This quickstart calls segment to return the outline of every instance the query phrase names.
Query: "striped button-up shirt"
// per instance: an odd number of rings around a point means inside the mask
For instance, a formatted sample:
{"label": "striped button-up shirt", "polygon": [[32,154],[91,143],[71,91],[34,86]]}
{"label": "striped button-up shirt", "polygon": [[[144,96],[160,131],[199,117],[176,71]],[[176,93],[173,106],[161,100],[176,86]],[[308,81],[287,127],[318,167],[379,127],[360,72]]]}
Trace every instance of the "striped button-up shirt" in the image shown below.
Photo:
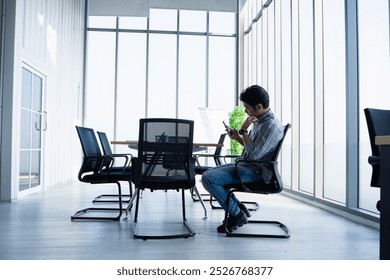
{"label": "striped button-up shirt", "polygon": [[[284,127],[274,115],[270,110],[269,112],[259,118],[258,122],[254,123],[251,132],[249,136],[251,141],[251,142],[246,145],[244,151],[243,156],[245,160],[254,160],[269,161],[272,157],[279,142],[283,136],[284,131]],[[271,179],[272,173],[268,168],[262,168],[262,174],[263,180],[267,182]]]}

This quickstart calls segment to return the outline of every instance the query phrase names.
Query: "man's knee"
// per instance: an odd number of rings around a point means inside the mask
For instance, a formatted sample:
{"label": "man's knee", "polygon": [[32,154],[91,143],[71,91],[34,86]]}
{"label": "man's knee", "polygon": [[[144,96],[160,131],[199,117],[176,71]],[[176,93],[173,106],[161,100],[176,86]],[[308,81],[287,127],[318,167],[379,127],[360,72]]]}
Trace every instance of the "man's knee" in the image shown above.
{"label": "man's knee", "polygon": [[205,171],[202,175],[201,179],[202,185],[206,188],[208,187],[209,181],[209,176],[207,171]]}

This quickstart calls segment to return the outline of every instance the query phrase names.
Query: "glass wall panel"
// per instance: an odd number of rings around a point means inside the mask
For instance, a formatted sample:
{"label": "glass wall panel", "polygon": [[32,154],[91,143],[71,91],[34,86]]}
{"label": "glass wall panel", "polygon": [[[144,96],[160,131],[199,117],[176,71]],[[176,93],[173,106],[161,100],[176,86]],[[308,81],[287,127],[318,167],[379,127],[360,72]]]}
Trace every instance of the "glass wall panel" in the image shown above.
{"label": "glass wall panel", "polygon": [[346,199],[346,102],[345,45],[345,29],[344,2],[336,0],[323,0],[323,55],[324,113],[324,189],[323,193],[324,197],[338,202],[345,203]]}
{"label": "glass wall panel", "polygon": [[268,86],[266,89],[268,92],[270,99],[270,107],[275,113],[275,101],[276,103],[275,96],[275,6],[273,1],[267,9],[268,21],[268,82]]}
{"label": "glass wall panel", "polygon": [[359,32],[358,36],[359,60],[359,102],[360,106],[359,111],[360,128],[359,130],[360,136],[359,189],[359,207],[370,211],[377,212],[375,208],[376,202],[379,198],[379,189],[370,187],[371,171],[371,167],[366,160],[371,153],[369,141],[367,126],[363,110],[367,107],[390,110],[390,68],[389,45],[389,4],[388,0],[378,0],[374,1],[366,0],[358,0],[358,28]]}
{"label": "glass wall panel", "polygon": [[85,125],[94,129],[104,131],[109,135],[113,135],[114,122],[115,96],[115,33],[105,32],[88,32],[88,42],[89,46],[100,46],[94,48],[90,47],[87,56],[87,79],[86,102]]}
{"label": "glass wall panel", "polygon": [[116,17],[110,16],[89,16],[88,19],[88,27],[91,28],[116,28]]}
{"label": "glass wall panel", "polygon": [[[257,83],[263,86],[273,95],[274,90],[278,98],[280,90],[282,100],[275,103],[282,108],[280,117],[283,123],[292,123],[293,128],[285,140],[281,157],[281,168],[284,184],[307,195],[332,201],[339,205],[345,205],[349,212],[356,213],[355,206],[377,214],[376,203],[379,199],[379,189],[369,187],[372,169],[366,160],[371,153],[366,122],[363,110],[368,107],[384,109],[390,109],[390,101],[389,4],[388,0],[357,0],[359,14],[353,15],[353,10],[344,8],[346,1],[330,0],[265,1],[247,1],[240,16],[243,26],[240,28],[248,32],[244,37],[241,57],[244,61],[243,70],[244,84],[250,83],[256,74]],[[356,128],[359,133],[359,169],[352,170],[355,163],[347,164],[347,139],[354,143],[353,135],[346,135],[347,131],[352,131]],[[354,89],[354,82],[359,91],[358,95],[348,97],[359,99],[348,105],[346,101],[347,79],[347,65],[353,71],[354,64],[358,66],[358,80],[349,82]],[[346,36],[346,15],[350,18],[356,17],[358,25],[358,42],[345,42],[354,36]],[[355,61],[351,56],[346,62],[348,47],[357,44],[358,56]],[[347,123],[347,116],[357,111],[359,115],[359,127],[355,128],[355,122]],[[356,187],[346,183],[359,180],[359,190],[356,194]],[[254,12],[254,2],[258,5]],[[253,18],[257,13],[261,18]],[[314,18],[314,11],[319,17]]]}
{"label": "glass wall panel", "polygon": [[181,10],[180,13],[180,26],[179,30],[181,31],[190,32],[206,32],[207,28],[207,13],[204,11],[195,11]]}
{"label": "glass wall panel", "polygon": [[150,18],[149,16],[150,24],[150,30],[157,30],[172,31],[176,31],[177,29],[177,11],[175,10],[161,9],[150,9]]}
{"label": "glass wall panel", "polygon": [[[292,84],[291,75],[292,77],[291,68],[291,18],[291,6],[290,1],[281,1],[281,69],[281,82],[282,100],[281,98],[282,109],[280,118],[283,124],[292,123]],[[292,184],[291,179],[292,174],[291,163],[291,153],[292,149],[291,136],[291,128],[284,141],[282,149],[281,171],[282,173],[283,182],[287,187],[291,187]]]}
{"label": "glass wall panel", "polygon": [[[128,33],[119,33],[118,60],[118,81],[116,131],[116,139],[138,139],[138,131],[139,119],[145,117],[146,75],[146,34]],[[116,148],[122,148],[125,152],[128,148],[121,145],[116,145]]]}
{"label": "glass wall panel", "polygon": [[149,71],[148,90],[149,88],[147,99],[147,117],[176,117],[176,47],[176,35],[160,34],[150,34],[149,61]]}
{"label": "glass wall panel", "polygon": [[210,37],[209,56],[209,100],[208,107],[216,109],[225,109],[230,111],[234,108],[235,94],[235,55],[231,55],[235,53],[235,38],[223,37]]}
{"label": "glass wall panel", "polygon": [[210,12],[209,15],[209,19],[210,23],[209,28],[209,32],[214,33],[234,34],[236,33],[235,24],[235,14],[233,13],[221,12]]}
{"label": "glass wall panel", "polygon": [[206,106],[206,37],[181,35],[180,37],[179,56],[179,86],[178,118],[190,119],[194,120],[197,114],[198,108]]}
{"label": "glass wall panel", "polygon": [[263,83],[263,70],[264,66],[263,61],[263,18],[262,16],[256,24],[257,36],[257,83],[262,86],[264,86]]}
{"label": "glass wall panel", "polygon": [[122,29],[131,29],[146,30],[147,26],[147,18],[145,17],[120,17],[119,20],[119,28]]}
{"label": "glass wall panel", "polygon": [[313,193],[314,180],[314,55],[313,32],[313,0],[300,0],[299,5],[299,89],[299,110],[300,132],[299,176],[299,184],[300,190],[310,193]]}
{"label": "glass wall panel", "polygon": [[[110,139],[133,139],[137,137],[139,117],[177,117],[195,119],[199,107],[223,108],[225,110],[232,110],[235,101],[236,75],[235,67],[236,53],[236,17],[235,13],[217,12],[210,12],[210,21],[208,21],[208,11],[200,11],[157,9],[150,9],[149,25],[146,18],[118,17],[118,29],[116,29],[116,17],[89,17],[90,21],[89,27],[99,28],[99,32],[93,29],[88,30],[88,40],[85,123],[89,126],[106,132]],[[116,152],[128,148],[117,146]],[[218,35],[207,34],[208,29]],[[107,29],[103,33],[101,29]],[[183,32],[177,35],[177,31]]]}

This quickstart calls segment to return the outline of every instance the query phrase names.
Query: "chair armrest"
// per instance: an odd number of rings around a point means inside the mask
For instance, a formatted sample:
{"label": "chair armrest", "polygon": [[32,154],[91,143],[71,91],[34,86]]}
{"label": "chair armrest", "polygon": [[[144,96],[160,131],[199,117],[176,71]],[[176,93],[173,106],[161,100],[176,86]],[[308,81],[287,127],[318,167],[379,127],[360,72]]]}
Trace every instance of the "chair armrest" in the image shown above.
{"label": "chair armrest", "polygon": [[78,174],[79,181],[83,181],[82,177],[83,178],[84,174],[92,172],[96,173],[100,173],[106,166],[107,174],[108,175],[109,175],[111,171],[111,169],[114,163],[114,158],[110,156],[104,155],[100,155],[102,156],[88,156],[83,158],[82,166],[81,167]]}
{"label": "chair armrest", "polygon": [[143,166],[139,164],[140,162],[139,158],[137,157],[132,157],[131,160],[132,170],[131,175],[131,179],[133,183],[134,183],[136,187],[138,187],[140,183],[141,173],[142,170],[140,170],[142,167]]}
{"label": "chair armrest", "polygon": [[211,157],[219,157],[212,154],[194,154],[194,158],[196,159],[202,157],[208,158]]}
{"label": "chair armrest", "polygon": [[98,170],[95,171],[102,171],[103,168],[106,167],[110,169],[111,169],[114,164],[115,160],[112,156],[108,155],[103,155],[99,156],[88,156],[83,158],[83,163],[86,162],[96,161],[96,165],[98,166]]}
{"label": "chair armrest", "polygon": [[241,159],[241,155],[225,155],[224,154],[223,159],[226,164],[228,162],[225,160],[230,159],[235,159],[235,161],[239,159]]}
{"label": "chair armrest", "polygon": [[191,157],[189,161],[189,177],[190,180],[195,180],[195,175],[196,177],[195,170],[195,165],[197,161],[197,158],[195,157]]}
{"label": "chair armrest", "polygon": [[369,156],[368,159],[368,163],[372,165],[380,165],[380,157],[378,156]]}
{"label": "chair armrest", "polygon": [[[114,158],[123,158],[125,159],[125,163],[123,165],[124,168],[128,166],[130,166],[131,162],[131,158],[133,157],[132,154],[113,154],[109,155],[112,156]],[[130,155],[130,160],[129,158]]]}

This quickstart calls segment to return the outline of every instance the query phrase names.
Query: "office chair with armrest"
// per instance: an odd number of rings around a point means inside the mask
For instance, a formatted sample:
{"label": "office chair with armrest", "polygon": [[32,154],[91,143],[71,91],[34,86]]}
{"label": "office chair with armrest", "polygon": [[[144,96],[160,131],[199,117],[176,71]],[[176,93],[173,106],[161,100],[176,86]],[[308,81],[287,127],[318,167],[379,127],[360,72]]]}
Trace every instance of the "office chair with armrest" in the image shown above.
{"label": "office chair with armrest", "polygon": [[[371,108],[365,108],[364,111],[366,119],[370,141],[371,151],[372,155],[368,157],[368,163],[372,166],[372,170],[371,181],[370,183],[371,187],[381,187],[380,176],[380,150],[379,146],[375,145],[375,137],[383,135],[390,135],[390,110],[375,109]],[[380,201],[378,201],[376,207],[379,212],[380,210]]]}
{"label": "office chair with armrest", "polygon": [[[78,179],[82,182],[93,184],[104,184],[115,183],[118,188],[118,208],[89,207],[78,211],[70,218],[73,220],[112,220],[117,221],[120,219],[122,212],[122,198],[120,181],[128,181],[131,177],[131,173],[123,168],[120,170],[113,170],[114,157],[106,155],[102,155],[93,129],[84,127],[76,126],[77,131],[81,144],[84,156],[82,164],[78,174]],[[119,212],[116,216],[95,216],[83,215],[89,212],[98,212],[102,213],[103,212],[112,211]]]}
{"label": "office chair with armrest", "polygon": [[[98,136],[101,144],[102,150],[104,155],[110,156],[116,158],[123,158],[124,163],[119,166],[112,166],[111,169],[113,171],[122,171],[131,172],[131,168],[130,164],[132,155],[128,153],[126,154],[114,154],[111,149],[106,133],[104,132],[97,131]],[[117,199],[105,199],[112,197],[118,197],[118,194],[103,194],[94,198],[93,202],[117,202]],[[122,202],[129,203],[133,194],[131,178],[128,178],[129,190],[129,194],[122,194]]]}
{"label": "office chair with armrest", "polygon": [[[213,166],[200,165],[199,160],[200,157],[213,158],[215,166],[228,163],[226,159],[232,159],[236,160],[239,156],[235,155],[221,155],[222,146],[216,148],[214,154],[200,154],[196,156],[196,161],[197,165],[195,167],[195,173],[198,175],[202,175],[206,171]],[[239,206],[245,211],[248,216],[250,216],[250,212],[258,210],[259,206],[258,202],[252,201],[242,201],[242,205]],[[221,206],[212,204],[216,201],[210,194],[205,194],[211,196],[208,200],[212,209],[223,209]],[[223,144],[226,136],[226,133],[221,134],[218,144]],[[246,207],[246,205],[252,205],[252,207]]]}
{"label": "office chair with armrest", "polygon": [[[159,239],[178,238],[182,237],[186,238],[194,236],[195,232],[186,219],[185,204],[185,190],[190,189],[195,185],[195,181],[194,164],[195,160],[192,156],[194,122],[189,120],[161,118],[152,118],[150,119],[140,119],[138,147],[138,156],[132,158],[133,178],[133,182],[135,185],[135,193],[136,201],[134,219],[134,223],[138,224],[138,219],[140,191],[147,189],[152,191],[163,190],[181,190],[182,200],[182,221],[186,231],[185,233],[161,234],[152,235],[146,234],[140,234],[138,228],[134,233],[134,238],[141,239]],[[163,141],[158,135],[164,135]],[[161,211],[165,208],[161,206]]]}
{"label": "office chair with armrest", "polygon": [[[266,164],[272,172],[272,177],[269,183],[263,181],[243,182],[237,185],[227,185],[226,187],[230,189],[226,202],[227,204],[226,208],[229,209],[229,203],[235,192],[259,194],[269,194],[280,193],[283,188],[283,183],[278,168],[278,161],[277,161],[282,145],[288,130],[292,126],[288,123],[285,127],[283,136],[276,147],[274,155],[271,160],[266,162],[262,161],[258,161],[239,159],[235,161],[236,171],[240,177],[240,174],[238,166],[245,163],[249,163],[260,166],[258,167],[263,169]],[[265,221],[248,219],[248,224],[269,224],[279,226],[282,230],[284,234],[274,234],[252,233],[244,233],[230,232],[227,227],[228,217],[229,215],[227,209],[225,215],[224,224],[226,236],[233,237],[253,237],[276,238],[288,238],[290,235],[289,229],[282,223],[278,221]]]}

